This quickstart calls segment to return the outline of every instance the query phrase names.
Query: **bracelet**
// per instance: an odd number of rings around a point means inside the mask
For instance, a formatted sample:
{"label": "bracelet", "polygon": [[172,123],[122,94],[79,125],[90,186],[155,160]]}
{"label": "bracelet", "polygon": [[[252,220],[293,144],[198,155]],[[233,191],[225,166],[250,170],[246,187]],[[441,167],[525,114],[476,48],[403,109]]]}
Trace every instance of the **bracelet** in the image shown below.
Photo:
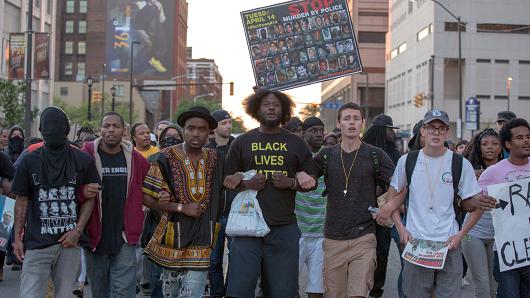
{"label": "bracelet", "polygon": [[293,185],[290,189],[292,190],[296,190],[298,185],[296,178],[290,178],[293,179],[294,182]]}
{"label": "bracelet", "polygon": [[177,213],[181,213],[182,212],[183,204],[179,203],[178,202],[177,209]]}
{"label": "bracelet", "polygon": [[81,235],[83,233],[82,229],[81,229],[77,226],[76,225],[75,230],[78,231]]}

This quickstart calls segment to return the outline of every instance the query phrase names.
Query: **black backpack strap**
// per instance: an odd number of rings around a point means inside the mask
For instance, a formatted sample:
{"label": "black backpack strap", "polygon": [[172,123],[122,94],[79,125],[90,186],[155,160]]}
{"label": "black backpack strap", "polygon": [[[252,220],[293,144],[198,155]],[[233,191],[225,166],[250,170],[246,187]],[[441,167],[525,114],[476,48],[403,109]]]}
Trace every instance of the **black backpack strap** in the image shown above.
{"label": "black backpack strap", "polygon": [[403,219],[405,224],[406,222],[406,218],[408,207],[411,181],[413,172],[416,165],[420,150],[415,150],[417,151],[412,151],[407,154],[405,165],[405,168],[407,183],[408,190],[406,195],[404,204],[405,208],[404,219]]}
{"label": "black backpack strap", "polygon": [[459,206],[458,201],[459,184],[461,179],[463,163],[463,156],[459,154],[453,153],[452,157],[451,166],[451,173],[452,177],[453,185],[454,196],[453,205],[455,212],[455,216],[460,226],[462,223],[464,214]]}
{"label": "black backpack strap", "polygon": [[[381,163],[376,150],[372,150],[370,153],[372,164],[374,171],[374,180],[376,193],[376,197],[384,193],[388,188],[388,183],[387,183],[382,179],[381,172]],[[378,193],[378,187],[380,191]]]}
{"label": "black backpack strap", "polygon": [[325,187],[322,193],[323,197],[327,195],[327,190],[328,172],[328,168],[331,151],[332,147],[324,147],[320,150],[319,154],[322,158],[322,169],[324,177],[325,185]]}

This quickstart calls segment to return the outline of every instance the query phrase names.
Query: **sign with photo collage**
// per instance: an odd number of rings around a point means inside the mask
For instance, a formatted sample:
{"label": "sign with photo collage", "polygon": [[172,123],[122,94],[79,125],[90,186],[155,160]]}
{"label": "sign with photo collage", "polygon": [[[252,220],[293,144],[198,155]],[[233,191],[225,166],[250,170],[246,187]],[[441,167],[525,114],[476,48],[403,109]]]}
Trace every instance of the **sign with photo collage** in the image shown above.
{"label": "sign with photo collage", "polygon": [[302,1],[297,0],[241,12],[245,32],[256,82],[256,86],[266,88],[270,90],[285,90],[362,72],[362,67],[351,19],[346,0],[324,0]]}

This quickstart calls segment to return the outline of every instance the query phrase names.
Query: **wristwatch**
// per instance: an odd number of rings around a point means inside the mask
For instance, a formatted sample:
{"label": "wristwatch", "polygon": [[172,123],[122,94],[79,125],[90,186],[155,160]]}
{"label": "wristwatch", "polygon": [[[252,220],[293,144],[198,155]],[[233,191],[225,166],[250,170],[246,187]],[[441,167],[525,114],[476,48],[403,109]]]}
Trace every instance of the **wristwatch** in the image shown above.
{"label": "wristwatch", "polygon": [[179,203],[178,202],[177,209],[177,213],[181,213],[182,212],[183,204]]}

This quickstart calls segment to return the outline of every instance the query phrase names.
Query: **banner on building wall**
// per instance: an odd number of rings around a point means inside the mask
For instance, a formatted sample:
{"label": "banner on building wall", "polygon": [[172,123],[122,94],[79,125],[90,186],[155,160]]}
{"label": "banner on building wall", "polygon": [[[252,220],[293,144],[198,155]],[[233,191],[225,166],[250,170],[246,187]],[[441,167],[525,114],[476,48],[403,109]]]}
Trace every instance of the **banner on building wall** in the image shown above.
{"label": "banner on building wall", "polygon": [[50,37],[48,33],[35,33],[34,40],[34,75],[33,75],[35,80],[44,79],[50,79],[50,54],[50,45],[49,43]]}
{"label": "banner on building wall", "polygon": [[8,71],[8,76],[9,80],[23,80],[25,77],[25,64],[26,44],[26,40],[25,33],[9,33],[9,48]]}
{"label": "banner on building wall", "polygon": [[[161,0],[138,1],[124,0],[107,0],[106,39],[106,74],[111,76],[128,78],[131,65],[136,79],[156,79],[165,78],[169,79],[172,75],[173,71],[174,42],[172,37],[174,32],[175,12],[175,1]],[[131,62],[131,52],[134,56]]]}
{"label": "banner on building wall", "polygon": [[243,24],[257,86],[273,90],[284,90],[362,72],[362,67],[352,23],[346,0],[324,0],[302,1],[297,0],[241,12]]}

